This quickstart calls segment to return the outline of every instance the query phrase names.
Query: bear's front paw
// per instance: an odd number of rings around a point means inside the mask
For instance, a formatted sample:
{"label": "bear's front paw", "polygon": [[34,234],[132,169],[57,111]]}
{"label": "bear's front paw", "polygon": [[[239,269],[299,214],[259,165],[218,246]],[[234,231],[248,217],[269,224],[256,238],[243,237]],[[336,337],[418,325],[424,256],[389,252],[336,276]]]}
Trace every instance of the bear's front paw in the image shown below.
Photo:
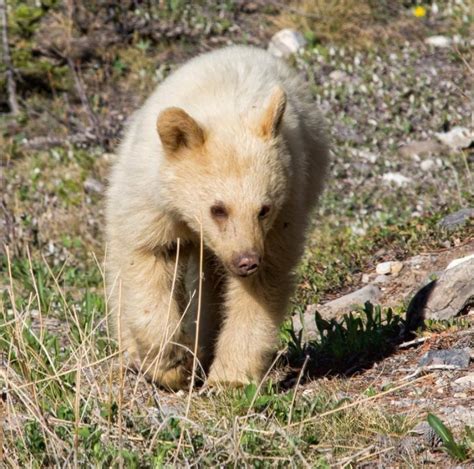
{"label": "bear's front paw", "polygon": [[179,365],[165,371],[154,377],[154,381],[158,384],[164,388],[168,390],[175,391],[182,389],[187,389],[189,386],[191,378],[191,372],[188,366]]}
{"label": "bear's front paw", "polygon": [[244,372],[234,368],[227,368],[220,366],[213,366],[209,375],[209,377],[206,383],[208,387],[225,388],[230,388],[243,387],[249,384],[253,381],[258,381],[248,374]]}

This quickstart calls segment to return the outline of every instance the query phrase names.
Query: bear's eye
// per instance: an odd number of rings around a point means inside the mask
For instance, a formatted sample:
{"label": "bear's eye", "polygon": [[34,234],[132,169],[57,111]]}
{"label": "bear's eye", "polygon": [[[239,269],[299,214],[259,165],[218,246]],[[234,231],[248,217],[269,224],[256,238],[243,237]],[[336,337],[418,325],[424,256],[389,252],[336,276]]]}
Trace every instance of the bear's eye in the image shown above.
{"label": "bear's eye", "polygon": [[258,216],[259,219],[263,219],[267,216],[270,211],[271,207],[268,205],[263,205],[260,210]]}
{"label": "bear's eye", "polygon": [[226,219],[228,216],[228,212],[225,206],[221,204],[218,204],[211,206],[210,211],[213,218],[222,219]]}

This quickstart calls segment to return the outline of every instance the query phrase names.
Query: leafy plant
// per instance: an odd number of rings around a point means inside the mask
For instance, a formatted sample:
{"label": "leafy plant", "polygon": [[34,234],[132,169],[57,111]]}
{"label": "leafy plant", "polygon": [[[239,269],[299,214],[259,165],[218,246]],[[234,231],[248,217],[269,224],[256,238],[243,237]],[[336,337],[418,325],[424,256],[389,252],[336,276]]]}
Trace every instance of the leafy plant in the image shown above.
{"label": "leafy plant", "polygon": [[329,371],[344,372],[359,366],[363,367],[367,363],[371,362],[384,356],[391,351],[399,336],[402,329],[403,319],[390,308],[384,310],[378,305],[374,306],[370,302],[366,302],[364,306],[360,311],[344,315],[341,320],[332,319],[328,320],[323,319],[319,312],[314,313],[318,338],[302,345],[302,333],[296,334],[291,329],[287,332],[291,339],[288,345],[289,349],[290,360],[299,360],[303,357],[308,355],[317,362],[321,373],[325,373]]}
{"label": "leafy plant", "polygon": [[[465,461],[468,457],[468,451],[467,447],[465,443],[457,443],[454,438],[453,434],[441,420],[441,419],[433,414],[428,414],[427,420],[429,424],[440,438],[443,444],[443,448],[450,456],[459,461]],[[468,430],[472,437],[472,431]]]}

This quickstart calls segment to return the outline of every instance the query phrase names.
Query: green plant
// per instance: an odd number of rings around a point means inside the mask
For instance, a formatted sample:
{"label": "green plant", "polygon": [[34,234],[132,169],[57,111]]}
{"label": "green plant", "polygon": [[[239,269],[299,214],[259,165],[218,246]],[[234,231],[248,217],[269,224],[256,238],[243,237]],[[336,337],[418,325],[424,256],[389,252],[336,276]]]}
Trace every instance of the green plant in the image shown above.
{"label": "green plant", "polygon": [[[456,442],[452,433],[449,429],[441,420],[441,419],[433,414],[428,414],[427,420],[429,424],[440,438],[443,444],[443,449],[452,457],[460,462],[465,461],[468,457],[468,450],[467,446],[464,442],[460,443]],[[472,432],[473,431],[469,429],[470,440],[474,441]]]}
{"label": "green plant", "polygon": [[370,302],[366,302],[363,308],[356,312],[347,314],[340,320],[335,319],[327,320],[323,319],[319,312],[315,312],[315,320],[318,338],[302,345],[302,334],[296,335],[291,328],[286,333],[292,338],[288,344],[290,360],[294,359],[298,360],[307,355],[314,359],[320,369],[315,371],[322,373],[330,371],[344,373],[372,362],[383,357],[392,350],[400,335],[403,323],[403,319],[390,308],[384,310],[378,305],[374,306]]}

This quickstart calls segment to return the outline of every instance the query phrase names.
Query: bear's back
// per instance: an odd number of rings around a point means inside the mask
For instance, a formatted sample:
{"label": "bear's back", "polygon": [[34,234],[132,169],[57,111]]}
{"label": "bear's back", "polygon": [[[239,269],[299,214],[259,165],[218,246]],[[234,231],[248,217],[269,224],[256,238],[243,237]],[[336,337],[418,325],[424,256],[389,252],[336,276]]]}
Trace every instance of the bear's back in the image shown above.
{"label": "bear's back", "polygon": [[234,46],[198,56],[184,65],[168,77],[153,93],[145,105],[144,112],[150,112],[155,119],[158,112],[166,107],[175,106],[181,107],[197,120],[205,124],[214,116],[245,113],[262,106],[276,84],[280,84],[285,89],[292,100],[299,96],[300,82],[297,76],[282,62],[263,50],[244,46]]}

